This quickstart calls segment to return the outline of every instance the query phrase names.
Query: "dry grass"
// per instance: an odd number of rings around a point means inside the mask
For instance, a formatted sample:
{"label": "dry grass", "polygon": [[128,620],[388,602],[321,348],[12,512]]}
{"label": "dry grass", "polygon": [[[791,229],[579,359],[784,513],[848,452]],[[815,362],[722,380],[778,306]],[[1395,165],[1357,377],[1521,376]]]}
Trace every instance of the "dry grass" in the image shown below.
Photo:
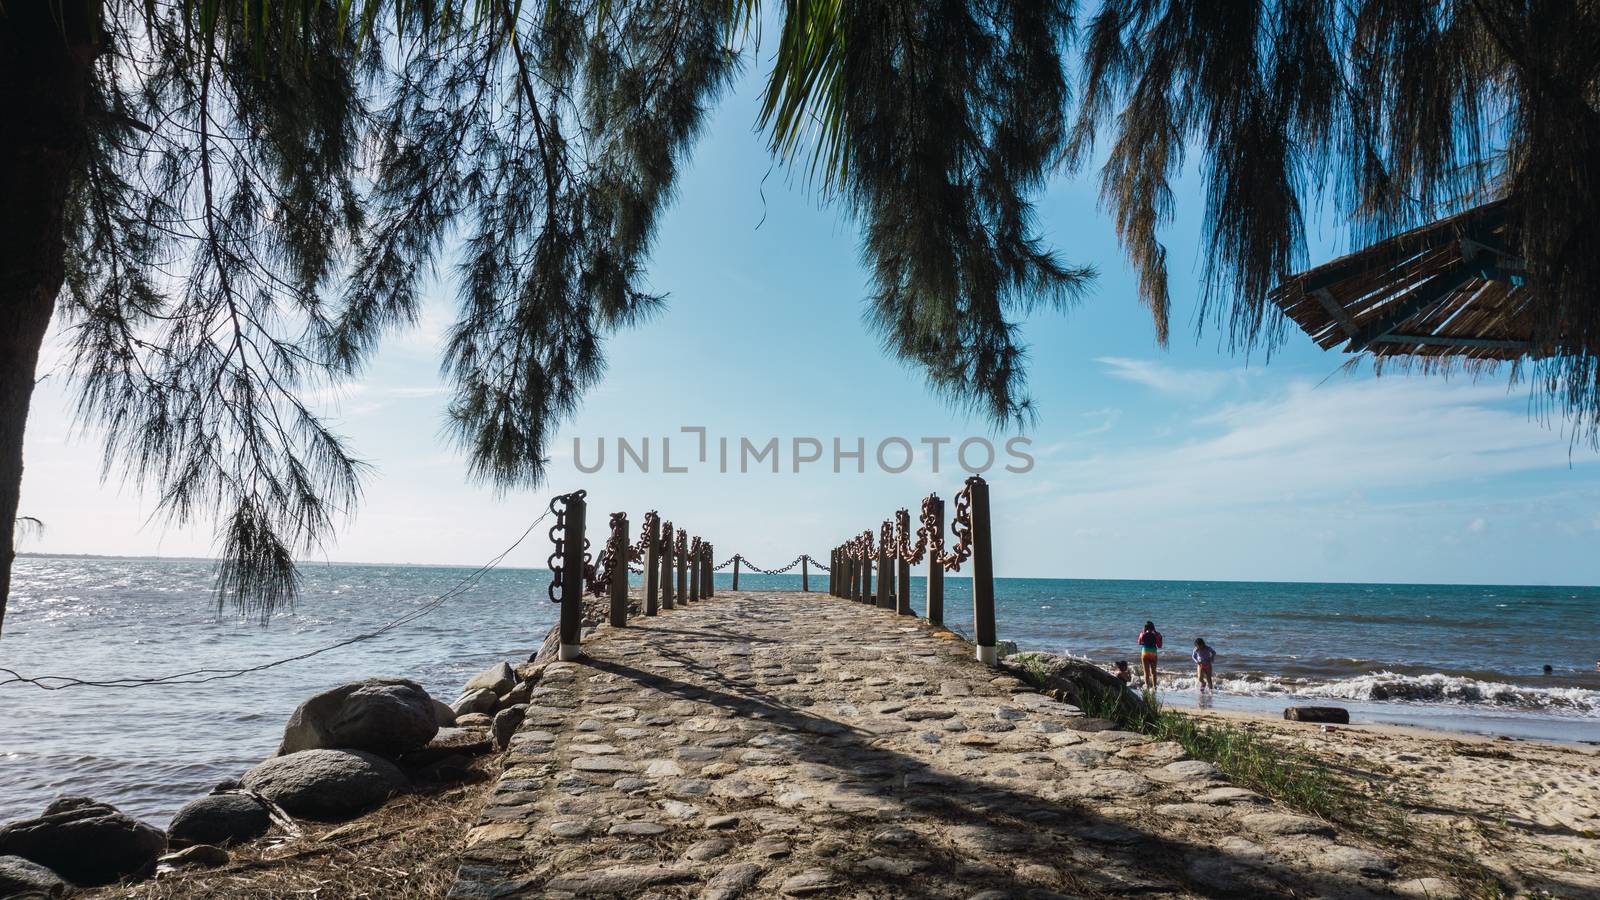
{"label": "dry grass", "polygon": [[351,898],[442,898],[452,885],[467,830],[474,822],[492,785],[499,756],[482,757],[475,768],[484,780],[466,784],[447,785],[396,798],[375,813],[341,826],[301,822],[305,832],[297,839],[277,834],[231,851],[231,862],[213,869],[194,867],[159,873],[155,878],[135,884],[101,888],[78,895],[99,900],[114,898],[165,900],[300,898],[323,900]]}

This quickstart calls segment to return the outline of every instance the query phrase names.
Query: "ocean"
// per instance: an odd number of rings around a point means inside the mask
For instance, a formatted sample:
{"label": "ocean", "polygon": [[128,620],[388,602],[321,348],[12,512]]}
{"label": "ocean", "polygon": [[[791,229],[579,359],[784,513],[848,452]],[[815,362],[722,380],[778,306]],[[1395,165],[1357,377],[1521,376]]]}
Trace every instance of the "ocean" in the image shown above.
{"label": "ocean", "polygon": [[[996,584],[999,636],[1024,649],[1068,653],[1106,663],[1127,658],[1138,671],[1134,639],[1146,619],[1155,620],[1169,650],[1162,661],[1168,703],[1195,704],[1188,649],[1201,636],[1217,650],[1215,707],[1276,712],[1291,701],[1348,705],[1355,721],[1405,723],[1519,737],[1574,741],[1600,741],[1600,588],[999,579]],[[0,822],[32,815],[61,793],[91,796],[163,825],[182,804],[273,753],[292,708],[315,692],[371,675],[409,677],[448,702],[467,678],[498,660],[521,661],[539,645],[558,612],[545,596],[548,571],[499,568],[432,612],[380,636],[269,670],[197,684],[43,690],[23,683],[0,684]],[[460,584],[473,570],[454,567],[309,564],[298,606],[265,625],[215,613],[211,563],[203,561],[26,557],[18,559],[0,650],[0,666],[31,677],[58,676],[94,681],[250,667],[333,644],[415,612]],[[971,611],[968,579],[947,578],[946,624],[970,634]],[[745,574],[742,590],[796,590],[800,577]],[[923,611],[923,579],[913,578],[913,606]],[[813,572],[812,589],[826,592],[826,576]]]}

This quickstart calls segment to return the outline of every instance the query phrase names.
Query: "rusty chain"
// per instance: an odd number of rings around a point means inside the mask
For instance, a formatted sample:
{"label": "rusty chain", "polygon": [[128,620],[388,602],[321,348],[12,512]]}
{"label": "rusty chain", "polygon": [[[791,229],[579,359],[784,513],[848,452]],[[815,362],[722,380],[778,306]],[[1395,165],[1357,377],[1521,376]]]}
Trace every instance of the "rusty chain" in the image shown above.
{"label": "rusty chain", "polygon": [[961,490],[954,498],[955,513],[952,517],[950,529],[957,539],[949,553],[941,557],[940,564],[948,571],[959,571],[961,565],[971,556],[972,548],[971,488],[979,476],[970,476]]}
{"label": "rusty chain", "polygon": [[806,554],[802,554],[783,567],[772,569],[764,569],[754,564],[742,556],[738,556],[741,564],[757,574],[774,575],[787,573],[796,567],[804,560],[808,560],[813,563],[817,562]]}
{"label": "rusty chain", "polygon": [[[560,604],[563,579],[565,548],[565,528],[566,506],[572,499],[581,499],[586,496],[586,491],[580,490],[568,494],[558,495],[550,500],[549,510],[556,515],[556,521],[549,530],[548,535],[553,545],[553,551],[547,561],[553,577],[547,591],[550,601]],[[586,566],[588,559],[589,541],[585,537],[584,544]]]}
{"label": "rusty chain", "polygon": [[914,544],[911,543],[911,524],[909,510],[904,508],[897,511],[892,521],[886,519],[879,528],[877,546],[873,540],[873,531],[869,529],[844,542],[839,548],[844,558],[857,561],[875,561],[880,547],[890,557],[914,564],[922,562],[926,558],[948,571],[958,571],[972,553],[971,493],[973,484],[981,480],[981,476],[973,475],[967,479],[963,487],[955,496],[950,531],[955,537],[955,543],[947,552],[943,532],[933,510],[939,495],[931,494],[923,500]]}
{"label": "rusty chain", "polygon": [[[612,580],[617,574],[617,562],[615,550],[619,538],[625,540],[626,536],[622,531],[626,516],[626,512],[616,512],[611,514],[609,521],[610,535],[598,558],[596,566],[587,568],[589,594],[598,597],[607,597]],[[628,555],[625,549],[623,555]]]}
{"label": "rusty chain", "polygon": [[643,559],[649,549],[649,537],[653,526],[659,517],[657,511],[651,510],[645,514],[638,539],[629,549],[630,561],[638,561]]}
{"label": "rusty chain", "polygon": [[900,559],[910,564],[914,564],[920,562],[925,552],[926,544],[926,529],[920,529],[917,533],[918,541],[915,547],[910,546],[910,514],[908,509],[902,508],[897,511],[895,519],[896,553]]}

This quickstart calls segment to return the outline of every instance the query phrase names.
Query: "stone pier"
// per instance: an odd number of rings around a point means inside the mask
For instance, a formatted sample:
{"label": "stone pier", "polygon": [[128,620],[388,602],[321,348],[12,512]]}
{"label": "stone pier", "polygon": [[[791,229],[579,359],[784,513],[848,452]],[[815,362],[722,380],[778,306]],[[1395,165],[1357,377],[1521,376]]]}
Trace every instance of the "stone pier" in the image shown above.
{"label": "stone pier", "polygon": [[1179,746],[1119,731],[975,661],[970,644],[916,619],[817,593],[719,592],[716,598],[592,634],[579,661],[549,663],[533,692],[527,717],[512,739],[503,774],[471,831],[451,897],[824,897],[1031,898],[1118,896],[1388,896],[1394,867],[1379,852],[1226,781],[1211,763],[1187,759]]}

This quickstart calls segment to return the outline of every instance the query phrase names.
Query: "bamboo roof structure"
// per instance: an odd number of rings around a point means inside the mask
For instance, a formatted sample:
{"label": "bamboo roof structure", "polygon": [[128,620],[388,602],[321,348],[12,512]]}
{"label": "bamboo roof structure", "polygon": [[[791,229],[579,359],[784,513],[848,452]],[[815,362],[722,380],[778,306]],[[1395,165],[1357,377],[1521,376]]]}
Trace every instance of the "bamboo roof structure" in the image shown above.
{"label": "bamboo roof structure", "polygon": [[1379,358],[1404,356],[1440,362],[1467,360],[1488,363],[1549,355],[1536,345],[1536,294],[1526,277],[1526,265],[1510,248],[1518,244],[1508,232],[1509,198],[1491,202],[1393,237],[1290,278],[1272,291],[1268,298],[1325,350],[1343,343],[1346,353],[1368,352]]}

